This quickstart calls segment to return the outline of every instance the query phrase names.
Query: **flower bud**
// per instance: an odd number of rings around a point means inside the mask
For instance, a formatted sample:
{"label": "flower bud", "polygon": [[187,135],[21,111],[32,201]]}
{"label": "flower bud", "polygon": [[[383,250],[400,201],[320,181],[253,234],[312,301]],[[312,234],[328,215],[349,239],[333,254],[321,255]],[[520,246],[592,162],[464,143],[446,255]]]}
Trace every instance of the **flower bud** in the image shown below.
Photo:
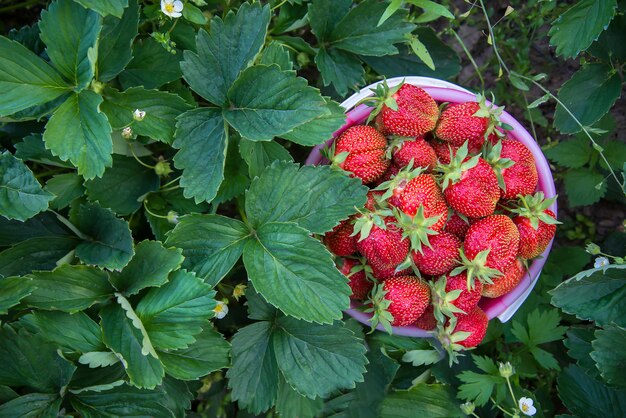
{"label": "flower bud", "polygon": [[232,294],[234,298],[238,301],[240,297],[244,296],[247,286],[245,284],[241,283],[235,286]]}
{"label": "flower bud", "polygon": [[122,131],[122,137],[125,139],[132,139],[133,135],[133,132],[131,127],[129,126],[127,127],[125,127]]}
{"label": "flower bud", "polygon": [[508,379],[510,377],[515,373],[514,367],[512,366],[510,362],[505,362],[507,363],[500,363],[499,366],[499,372],[501,376]]}
{"label": "flower bud", "polygon": [[469,415],[473,413],[475,409],[475,406],[473,402],[467,402],[460,405],[460,407],[461,409],[464,414]]}
{"label": "flower bud", "polygon": [[145,117],[147,112],[139,109],[135,109],[135,110],[133,113],[133,119],[136,121],[142,121]]}
{"label": "flower bud", "polygon": [[594,243],[590,243],[586,245],[586,250],[589,254],[596,255],[600,254],[601,250],[601,248],[597,245]]}
{"label": "flower bud", "polygon": [[169,211],[167,214],[167,221],[172,224],[178,224],[179,221],[178,216],[179,216],[177,212],[173,211]]}
{"label": "flower bud", "polygon": [[173,172],[168,161],[161,160],[156,163],[156,164],[154,168],[155,172],[158,176],[166,176]]}

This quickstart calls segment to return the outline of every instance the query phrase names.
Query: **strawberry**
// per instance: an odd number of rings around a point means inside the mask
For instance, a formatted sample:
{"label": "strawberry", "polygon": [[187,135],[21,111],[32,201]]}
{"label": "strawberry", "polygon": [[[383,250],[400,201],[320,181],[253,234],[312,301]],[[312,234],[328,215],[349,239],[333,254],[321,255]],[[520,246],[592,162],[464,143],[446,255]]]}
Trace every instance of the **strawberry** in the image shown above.
{"label": "strawberry", "polygon": [[551,199],[544,199],[543,192],[539,192],[531,196],[522,196],[519,201],[518,207],[510,210],[518,215],[513,218],[513,222],[517,228],[520,234],[519,255],[524,258],[529,259],[539,256],[546,248],[554,236],[556,231],[556,225],[561,222],[556,221],[556,216],[551,210],[547,209],[555,201],[556,197]]}
{"label": "strawberry", "polygon": [[421,167],[430,170],[434,169],[437,163],[437,156],[432,146],[422,138],[411,139],[409,138],[397,137],[390,146],[393,163],[399,167],[403,167],[408,166],[411,161],[413,161],[412,167]]}
{"label": "strawberry", "polygon": [[463,245],[464,249],[461,253],[461,259],[464,265],[454,270],[451,274],[457,274],[464,270],[468,270],[468,283],[476,276],[483,281],[490,282],[490,278],[501,274],[515,259],[518,253],[520,238],[519,232],[511,219],[504,215],[491,215],[477,221],[471,225],[466,235]]}
{"label": "strawberry", "polygon": [[454,300],[452,302],[456,307],[466,313],[470,312],[477,306],[480,299],[483,288],[483,283],[477,280],[474,283],[473,287],[468,288],[467,283],[467,276],[465,271],[459,274],[452,276],[450,275],[446,276],[446,282],[445,291],[448,293],[455,290],[460,290],[460,295]]}
{"label": "strawberry", "polygon": [[495,128],[501,125],[499,118],[504,108],[496,108],[492,105],[487,106],[484,95],[477,95],[478,101],[453,104],[449,105],[442,113],[437,124],[435,135],[440,139],[449,143],[454,146],[462,146],[465,142],[469,142],[469,149],[481,148],[487,138],[493,133],[501,133]]}
{"label": "strawberry", "polygon": [[[403,238],[402,232],[395,224],[395,218],[390,216],[384,218],[382,224],[378,225],[375,222],[368,227],[361,228],[359,229],[359,225],[355,225],[355,232],[358,231],[362,233],[357,243],[357,249],[367,260],[370,265],[380,270],[395,268],[406,258],[409,252],[409,241]],[[371,228],[368,234],[367,228]]]}
{"label": "strawberry", "polygon": [[508,293],[516,287],[522,280],[526,271],[524,264],[520,258],[516,258],[508,267],[504,269],[502,276],[493,278],[493,284],[485,284],[482,289],[482,296],[490,298],[495,298]]}
{"label": "strawberry", "polygon": [[440,164],[450,164],[451,160],[455,156],[457,151],[460,147],[453,146],[449,143],[444,141],[440,141],[436,140],[431,142],[431,145],[434,150],[438,160]]}
{"label": "strawberry", "polygon": [[486,315],[479,307],[476,307],[466,315],[460,315],[456,317],[456,324],[453,332],[470,333],[465,339],[457,342],[462,346],[468,348],[476,347],[483,339],[486,333],[488,325],[488,319]]}
{"label": "strawberry", "polygon": [[434,308],[431,303],[426,309],[422,315],[417,319],[414,325],[419,328],[424,330],[431,331],[435,329],[437,325],[437,321],[433,314]]}
{"label": "strawberry", "polygon": [[357,237],[352,235],[354,229],[353,222],[354,216],[341,222],[325,235],[324,241],[332,253],[338,256],[348,256],[357,252],[356,243],[357,245]]}
{"label": "strawberry", "polygon": [[376,211],[376,209],[383,194],[383,191],[371,190],[367,193],[367,200],[365,204],[365,209],[366,209],[372,212]]}
{"label": "strawberry", "polygon": [[351,299],[362,300],[366,299],[369,293],[374,286],[374,282],[367,277],[366,272],[368,272],[368,266],[365,265],[358,260],[347,258],[343,260],[343,264],[340,269],[340,270],[349,280],[348,284],[352,291]]}
{"label": "strawberry", "polygon": [[390,326],[404,326],[412,324],[424,313],[430,302],[430,289],[428,285],[417,278],[413,276],[401,276],[388,279],[379,285],[373,297],[373,306],[369,311],[374,313],[372,320],[372,327],[375,327],[379,322],[383,325],[387,331],[391,333]]}
{"label": "strawberry", "polygon": [[442,232],[429,238],[430,247],[426,246],[422,246],[421,251],[412,251],[412,257],[415,265],[423,275],[439,276],[449,272],[458,265],[457,260],[459,256],[459,251],[461,247],[461,241],[455,235],[445,232]]}
{"label": "strawberry", "polygon": [[389,167],[381,177],[376,181],[372,183],[371,187],[377,187],[381,184],[385,182],[387,182],[395,177],[401,169],[401,168],[397,166],[392,162]]}
{"label": "strawberry", "polygon": [[500,190],[495,172],[485,160],[477,156],[467,159],[467,144],[464,144],[458,151],[450,164],[439,166],[444,173],[443,182],[444,195],[448,205],[462,215],[477,218],[487,216],[493,213],[500,197]]}
{"label": "strawberry", "polygon": [[512,199],[519,195],[525,195],[532,194],[536,189],[538,182],[538,175],[534,158],[530,150],[520,141],[508,139],[502,139],[501,144],[502,148],[500,157],[509,159],[515,163],[511,167],[503,168],[501,171],[505,186],[502,192],[502,199]]}
{"label": "strawberry", "polygon": [[446,232],[453,234],[462,240],[465,238],[466,233],[469,228],[471,224],[471,219],[465,220],[455,212],[448,218],[445,224],[443,230]]}
{"label": "strawberry", "polygon": [[385,157],[387,145],[387,139],[378,131],[372,127],[364,125],[358,125],[350,128],[343,133],[336,141],[334,146],[333,163],[346,171],[350,172],[352,177],[357,177],[361,179],[364,184],[370,183],[381,177],[389,167],[390,161]]}
{"label": "strawberry", "polygon": [[[436,102],[427,92],[420,88],[409,84],[404,84],[396,91],[390,90],[384,94],[382,101],[382,106],[379,106],[380,110],[376,118],[377,125],[381,131],[388,135],[394,135],[410,137],[416,137],[421,136],[434,129],[439,115],[439,109]],[[381,104],[381,98],[377,100]]]}
{"label": "strawberry", "polygon": [[372,269],[372,273],[375,278],[380,281],[383,281],[392,277],[403,276],[411,274],[411,269],[407,268],[396,272],[397,267],[380,268],[373,264]]}

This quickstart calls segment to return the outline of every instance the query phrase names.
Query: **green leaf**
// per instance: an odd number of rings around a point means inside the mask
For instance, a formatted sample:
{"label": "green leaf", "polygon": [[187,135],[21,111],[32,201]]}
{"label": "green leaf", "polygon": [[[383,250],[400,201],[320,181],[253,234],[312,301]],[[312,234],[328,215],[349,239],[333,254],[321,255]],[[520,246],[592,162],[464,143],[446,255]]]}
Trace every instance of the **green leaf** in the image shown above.
{"label": "green leaf", "polygon": [[445,6],[430,0],[408,0],[408,2],[417,6],[423,9],[424,11],[436,16],[445,17],[449,19],[454,19],[454,16]]}
{"label": "green leaf", "polygon": [[41,271],[33,273],[28,277],[32,278],[32,283],[36,288],[31,295],[24,300],[27,305],[35,308],[49,310],[57,310],[72,313],[85,309],[96,303],[103,302],[112,297],[113,290],[108,281],[108,274],[96,268],[86,266],[65,264],[50,272]]}
{"label": "green leaf", "polygon": [[166,283],[171,272],[180,268],[184,259],[182,255],[182,250],[178,248],[165,248],[159,241],[150,241],[146,240],[139,243],[135,248],[135,253],[133,257],[120,273],[111,275],[110,281],[117,290],[127,296],[135,294],[141,290],[148,287],[158,287]]}
{"label": "green leaf", "polygon": [[17,387],[26,386],[36,391],[47,392],[58,392],[69,383],[76,368],[73,364],[59,355],[56,346],[43,340],[40,335],[34,335],[22,330],[17,332],[7,325],[2,325],[0,329],[0,356],[3,360],[3,365],[0,369],[0,385],[13,386]]}
{"label": "green leaf", "polygon": [[182,74],[179,63],[181,58],[180,54],[176,55],[170,53],[161,45],[151,38],[135,41],[132,54],[133,58],[119,75],[119,79],[122,86],[125,90],[131,87],[143,86],[146,89],[155,89],[160,87],[165,84],[179,79]]}
{"label": "green leaf", "polygon": [[21,242],[32,238],[58,236],[74,236],[58,220],[56,215],[50,212],[44,212],[24,222],[14,220],[10,221],[0,217],[0,246],[7,246]]}
{"label": "green leaf", "polygon": [[472,355],[472,359],[478,368],[487,374],[478,373],[468,370],[461,372],[458,377],[462,383],[459,387],[458,397],[467,400],[472,401],[478,406],[483,406],[487,404],[491,395],[498,385],[502,384],[506,381],[499,374],[498,368],[495,363],[491,358]]}
{"label": "green leaf", "polygon": [[58,416],[62,400],[57,394],[32,393],[21,396],[1,405],[0,406],[0,418],[11,418],[15,417],[26,418],[54,418]]}
{"label": "green leaf", "polygon": [[466,416],[461,412],[458,401],[455,398],[453,390],[450,386],[437,384],[420,384],[415,387],[407,391],[395,391],[387,395],[382,405],[381,418],[385,418],[413,416],[426,416],[434,418],[439,417],[461,417]]}
{"label": "green leaf", "polygon": [[365,56],[361,58],[378,73],[387,77],[401,77],[409,74],[413,75],[434,77],[442,79],[450,79],[459,73],[461,68],[460,63],[460,59],[456,52],[448,45],[442,42],[431,28],[425,27],[421,27],[414,31],[429,52],[435,66],[436,70],[433,71],[405,46],[400,47],[400,53],[396,55],[380,57],[375,57]]}
{"label": "green leaf", "polygon": [[34,322],[38,326],[40,334],[43,338],[68,350],[83,353],[95,351],[107,350],[102,341],[100,326],[83,312],[79,312],[72,314],[54,311],[35,311],[33,314]]}
{"label": "green leaf", "polygon": [[607,62],[614,60],[621,62],[626,61],[626,45],[621,42],[626,25],[626,17],[623,13],[616,13],[608,28],[603,31],[600,36],[587,50],[587,52]]}
{"label": "green leaf", "polygon": [[437,351],[432,349],[428,350],[419,349],[417,350],[412,350],[405,353],[402,358],[402,361],[412,363],[414,366],[429,365],[436,363],[442,359],[441,355]]}
{"label": "green leaf", "polygon": [[153,390],[149,390],[139,389],[126,384],[104,391],[87,391],[76,395],[72,395],[70,399],[72,405],[84,418],[127,417],[162,417],[167,418],[175,416],[166,407],[162,405],[164,393],[161,389]]}
{"label": "green leaf", "polygon": [[51,193],[44,191],[32,172],[23,162],[15,157],[10,152],[6,151],[0,154],[0,215],[10,220],[15,219],[22,221],[26,220],[47,209],[49,203],[54,197]]}
{"label": "green leaf", "polygon": [[0,116],[5,116],[52,101],[67,92],[69,88],[56,71],[46,62],[20,44],[0,36],[0,89],[3,93],[0,97]]}
{"label": "green leaf", "polygon": [[196,277],[194,273],[183,270],[179,270],[170,274],[169,281],[160,287],[150,289],[137,305],[135,310],[155,348],[170,350],[186,348],[197,340],[193,337],[202,332],[202,328],[208,326],[208,320],[214,316],[213,310],[216,306],[215,293],[208,284]]}
{"label": "green leaf", "polygon": [[405,36],[411,33],[415,26],[406,20],[407,10],[400,10],[392,15],[382,24],[378,26],[379,21],[386,8],[386,4],[373,0],[365,0],[352,9],[337,24],[333,30],[330,39],[332,46],[358,55],[377,56],[395,54],[399,51],[393,44],[405,41]]}
{"label": "green leaf", "polygon": [[[74,0],[82,5],[85,9],[91,9],[95,11],[104,17],[111,15],[121,18],[125,8],[129,6],[129,0]],[[134,3],[134,0],[131,0],[130,3],[131,7]]]}
{"label": "green leaf", "polygon": [[233,360],[232,367],[227,371],[228,387],[232,390],[231,394],[233,401],[237,401],[241,408],[245,408],[254,414],[259,414],[272,406],[277,396],[279,379],[279,372],[272,344],[270,343],[272,324],[268,322],[257,322],[239,329],[232,340],[232,354]]}
{"label": "green leaf", "polygon": [[280,135],[284,139],[306,146],[311,146],[323,143],[332,137],[333,133],[343,126],[346,120],[345,110],[338,103],[326,98],[326,103],[330,112],[303,124],[298,126],[288,133]]}
{"label": "green leaf", "polygon": [[197,397],[195,389],[193,393],[191,392],[189,386],[186,382],[166,376],[163,381],[161,388],[165,390],[167,396],[160,402],[173,413],[177,417],[183,417],[188,415],[186,410],[190,410],[192,406],[191,402]]}
{"label": "green leaf", "polygon": [[329,40],[333,30],[345,15],[349,12],[352,2],[348,0],[313,0],[308,6],[308,16],[311,29],[320,43]]}
{"label": "green leaf", "polygon": [[79,244],[75,251],[77,255],[85,264],[92,264],[111,269],[120,269],[128,263],[133,255],[133,241],[128,224],[125,220],[117,218],[110,210],[103,208],[95,203],[81,205],[78,214],[76,226],[89,238]]}
{"label": "green leaf", "polygon": [[83,184],[83,178],[72,172],[70,173],[59,174],[54,176],[46,182],[45,190],[55,196],[53,200],[50,203],[50,207],[57,210],[65,208],[76,199],[82,196],[85,192],[85,188]]}
{"label": "green leaf", "polygon": [[187,3],[182,11],[183,17],[187,20],[191,22],[199,25],[203,25],[207,23],[207,18],[203,15],[202,11],[192,4]]}
{"label": "green leaf", "polygon": [[554,341],[561,340],[568,327],[559,326],[561,319],[556,309],[548,310],[543,312],[538,309],[533,310],[526,318],[527,326],[526,330],[518,321],[513,321],[512,332],[515,337],[521,342],[530,347]]}
{"label": "green leaf", "polygon": [[311,237],[309,232],[291,223],[266,223],[256,230],[256,239],[248,241],[245,246],[243,258],[249,277],[255,288],[268,302],[287,314],[297,318],[320,323],[330,323],[342,317],[341,311],[348,308],[350,290],[343,275],[336,269],[329,253],[319,241]]}
{"label": "green leaf", "polygon": [[550,44],[556,47],[556,54],[567,58],[574,58],[582,51],[586,49],[597,39],[604,29],[608,26],[614,15],[616,10],[617,4],[616,0],[605,0],[601,1],[591,0],[580,0],[559,17],[553,24],[548,34],[550,37]]}
{"label": "green leaf", "polygon": [[128,3],[128,7],[122,13],[121,10],[118,17],[114,14],[104,18],[102,29],[98,44],[98,59],[97,63],[98,73],[98,81],[107,82],[111,80],[122,71],[131,60],[132,56],[132,44],[138,32],[139,10],[136,0],[131,0],[129,4],[127,0],[111,0],[120,3]]}
{"label": "green leaf", "polygon": [[152,389],[161,383],[164,375],[163,367],[143,330],[136,327],[135,322],[141,324],[130,306],[123,308],[117,304],[112,304],[107,306],[100,311],[101,325],[105,344],[112,350],[120,356],[132,384],[140,388]]}
{"label": "green leaf", "polygon": [[293,64],[290,57],[289,50],[280,43],[276,41],[272,41],[268,46],[264,48],[259,61],[260,64],[269,65],[275,64],[279,66],[282,71],[288,71],[293,70]]}
{"label": "green leaf", "polygon": [[[115,129],[121,129],[131,124],[134,134],[142,135],[161,142],[171,143],[173,139],[177,117],[192,107],[178,95],[156,90],[146,90],[141,87],[133,87],[123,92],[119,92],[113,89],[105,89],[105,100],[102,106],[102,110],[107,116],[111,125]],[[140,121],[133,120],[133,112],[137,109],[147,112],[144,119]]]}
{"label": "green leaf", "polygon": [[364,70],[360,60],[354,54],[334,48],[326,49],[321,47],[315,58],[315,62],[322,76],[324,85],[328,86],[332,84],[336,91],[343,96],[347,94],[349,90],[356,90],[357,86],[363,83]]}
{"label": "green leaf", "polygon": [[15,156],[25,161],[31,161],[58,167],[73,168],[71,163],[61,161],[58,157],[53,156],[51,152],[46,148],[41,134],[27,135],[21,142],[15,144]]}
{"label": "green leaf", "polygon": [[[270,17],[269,5],[263,7],[258,3],[252,4],[244,2],[236,13],[229,12],[223,20],[215,16],[210,23],[210,34],[201,28],[196,39],[197,53],[190,51],[184,51],[184,59],[181,63],[181,68],[185,79],[193,90],[208,101],[219,106],[224,106],[228,105],[227,94],[229,89],[239,75],[254,59],[259,52],[264,42]],[[261,92],[263,88],[256,88],[255,92]]]}
{"label": "green leaf", "polygon": [[[86,365],[91,369],[96,368],[100,368],[115,365],[120,361],[116,354],[111,351],[96,351],[94,352],[87,352],[83,354],[79,357],[79,363]],[[100,331],[100,328],[97,329]]]}
{"label": "green leaf", "polygon": [[282,72],[277,65],[268,66],[257,65],[243,71],[228,92],[228,99],[233,105],[229,108],[224,110],[224,118],[245,138],[256,141],[269,141],[275,136],[279,136],[288,132],[302,124],[329,113],[326,103],[317,89],[308,86],[306,80],[295,76],[294,72]]}
{"label": "green leaf", "polygon": [[184,197],[189,198],[193,197],[196,203],[213,200],[224,177],[224,167],[228,143],[227,128],[219,110],[208,108],[199,108],[184,113],[178,120],[176,127],[176,138],[172,147],[180,149],[174,157],[175,166],[184,171],[179,183],[184,189]]}
{"label": "green leaf", "polygon": [[280,360],[278,366],[287,382],[301,394],[311,398],[326,397],[332,392],[339,389],[354,388],[356,382],[363,381],[363,375],[367,361],[365,357],[365,347],[362,341],[340,323],[332,325],[321,325],[308,323],[287,317],[281,317],[276,320],[272,337],[272,341],[276,355]]}
{"label": "green leaf", "polygon": [[159,190],[159,178],[153,169],[149,169],[139,164],[134,158],[114,154],[112,167],[106,169],[102,177],[91,180],[85,182],[87,196],[90,201],[99,203],[101,207],[108,208],[120,215],[128,215],[137,211],[142,205],[141,198],[148,193]]}
{"label": "green leaf", "polygon": [[[160,214],[166,216],[169,211],[174,211],[179,214],[179,219],[186,214],[207,212],[210,206],[204,202],[197,204],[191,199],[184,198],[182,188],[177,188],[166,191],[161,191],[157,194],[154,193],[149,196],[149,201],[147,205],[153,213]],[[158,240],[162,241],[166,241],[166,234],[176,226],[166,219],[154,217],[144,210],[144,214],[148,220],[153,233]]]}
{"label": "green leaf", "polygon": [[[621,80],[619,75],[609,64],[593,63],[582,66],[559,90],[558,98],[570,111],[583,126],[591,126],[609,111],[621,93]],[[562,133],[578,133],[582,128],[567,112],[563,106],[557,105],[554,120],[554,126]],[[582,96],[586,100],[580,100]]]}
{"label": "green leaf", "polygon": [[239,144],[239,151],[248,166],[250,178],[254,179],[255,177],[260,176],[263,171],[275,161],[284,161],[291,162],[293,159],[289,152],[281,145],[274,141],[264,142],[250,141],[242,138]]}
{"label": "green leaf", "polygon": [[183,266],[188,269],[192,270],[200,277],[204,278],[206,282],[214,286],[228,273],[236,262],[240,258],[246,243],[249,239],[251,232],[245,224],[237,220],[218,215],[202,215],[196,214],[183,217],[179,223],[169,235],[166,244],[182,249],[185,259]]}
{"label": "green leaf", "polygon": [[19,303],[21,299],[31,294],[33,290],[33,286],[30,280],[31,279],[19,277],[8,277],[4,278],[0,278],[0,315],[4,315],[7,314],[9,308]]}
{"label": "green leaf", "polygon": [[576,137],[568,140],[561,141],[555,146],[550,148],[544,149],[544,154],[551,160],[564,167],[573,168],[579,168],[584,166],[589,160],[593,151],[587,138],[580,137]]}
{"label": "green leaf", "polygon": [[41,40],[46,44],[46,52],[55,68],[80,91],[88,86],[94,76],[95,68],[95,61],[89,56],[97,51],[97,44],[102,26],[102,18],[95,12],[85,8],[71,0],[55,0],[48,8],[41,13],[41,18],[39,22]]}
{"label": "green leaf", "polygon": [[595,334],[596,338],[592,343],[593,351],[590,355],[596,362],[602,376],[609,384],[622,387],[626,387],[626,377],[623,373],[623,367],[626,362],[626,331],[622,328],[613,326],[597,330]]}
{"label": "green leaf", "polygon": [[429,52],[424,44],[420,41],[418,37],[411,37],[409,41],[409,45],[414,54],[430,69],[434,71],[436,69],[432,58]]}
{"label": "green leaf", "polygon": [[300,167],[296,164],[285,162],[277,162],[263,172],[261,176],[253,181],[246,197],[246,212],[254,229],[268,222],[294,222],[313,233],[323,233],[329,231],[341,221],[355,212],[355,207],[362,207],[366,200],[367,188],[361,185],[359,180],[351,178],[327,166],[306,166]]}
{"label": "green leaf", "polygon": [[276,404],[275,408],[279,415],[286,417],[311,418],[318,417],[323,408],[324,402],[322,398],[318,398],[312,399],[300,394],[287,383],[287,382],[281,375],[277,396]]}
{"label": "green leaf", "polygon": [[558,378],[558,393],[565,406],[574,414],[581,417],[592,418],[619,417],[626,415],[626,391],[611,389],[590,377],[580,368],[576,366],[570,366],[562,372]]}
{"label": "green leaf", "polygon": [[564,312],[575,315],[580,319],[596,321],[598,325],[603,326],[613,323],[622,327],[626,326],[626,281],[624,281],[625,271],[624,266],[613,266],[608,268],[587,270],[581,278],[575,277],[563,282],[555,289],[549,292],[552,296],[552,304],[561,308]]}
{"label": "green leaf", "polygon": [[212,372],[229,366],[230,362],[229,356],[230,350],[230,344],[216,330],[206,327],[200,334],[196,335],[196,342],[183,349],[159,353],[160,358],[165,368],[166,373],[178,379],[185,380],[196,380]]}
{"label": "green leaf", "polygon": [[[584,169],[574,169],[567,171],[564,175],[565,188],[568,198],[571,207],[586,206],[596,203],[606,194],[607,186],[603,175],[595,171]],[[601,184],[600,188],[595,188]]]}
{"label": "green leaf", "polygon": [[100,112],[99,107],[102,102],[102,97],[91,91],[85,90],[77,94],[72,94],[53,114],[47,124],[43,137],[47,148],[51,150],[54,155],[59,157],[64,161],[70,160],[78,169],[78,173],[87,179],[91,179],[102,175],[106,167],[111,166],[112,162],[111,155],[112,151],[111,128],[104,113]]}
{"label": "green leaf", "polygon": [[[602,143],[602,147],[604,148],[604,154],[610,165],[614,170],[619,171],[626,160],[626,144],[618,140],[613,140]],[[600,160],[600,164],[603,169],[608,169],[607,165],[605,164],[603,160]]]}
{"label": "green leaf", "polygon": [[245,294],[247,301],[246,303],[248,308],[248,318],[255,320],[264,320],[271,321],[279,315],[276,309],[271,305],[258,293],[256,291],[252,285],[246,289]]}
{"label": "green leaf", "polygon": [[20,242],[12,247],[0,252],[0,275],[7,277],[29,274],[34,270],[52,270],[58,265],[56,263],[76,248],[80,242],[77,238],[59,236],[33,238]]}
{"label": "green leaf", "polygon": [[594,338],[594,330],[585,328],[571,328],[567,333],[567,338],[563,342],[568,349],[568,355],[572,358],[576,360],[576,364],[585,369],[588,374],[593,377],[599,377],[599,373],[596,364],[589,354],[593,351],[592,342]]}

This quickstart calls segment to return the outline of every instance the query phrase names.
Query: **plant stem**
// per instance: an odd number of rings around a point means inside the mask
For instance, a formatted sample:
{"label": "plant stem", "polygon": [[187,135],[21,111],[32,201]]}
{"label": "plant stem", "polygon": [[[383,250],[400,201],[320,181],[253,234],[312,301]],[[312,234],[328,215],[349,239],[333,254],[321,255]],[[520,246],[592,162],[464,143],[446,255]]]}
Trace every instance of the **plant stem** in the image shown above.
{"label": "plant stem", "polygon": [[457,33],[450,27],[449,31],[455,38],[460,45],[463,50],[474,68],[478,76],[481,83],[481,90],[484,91],[485,87],[485,83],[481,71],[470,52],[463,41]]}
{"label": "plant stem", "polygon": [[174,183],[179,180],[182,176],[182,175],[175,178],[169,182],[161,186],[161,190],[162,189],[166,188]]}
{"label": "plant stem", "polygon": [[512,387],[510,383],[510,378],[507,377],[506,379],[507,385],[509,389],[509,390],[514,402],[514,405],[518,405],[518,403],[513,391]]}
{"label": "plant stem", "polygon": [[90,239],[89,238],[79,230],[66,218],[60,214],[53,210],[49,209],[50,211],[56,215],[57,219],[67,227],[77,236],[81,239],[86,240]]}
{"label": "plant stem", "polygon": [[154,169],[156,167],[147,164],[140,160],[136,154],[134,150],[133,145],[130,141],[128,144],[130,149],[133,156],[136,160],[138,162],[143,166],[150,169]]}
{"label": "plant stem", "polygon": [[30,6],[35,5],[40,2],[38,1],[40,0],[26,0],[24,2],[0,8],[0,13],[27,7]]}
{"label": "plant stem", "polygon": [[504,413],[507,415],[511,416],[515,416],[513,414],[507,411],[499,405],[497,403],[494,398],[490,398],[490,399],[494,405]]}
{"label": "plant stem", "polygon": [[289,0],[284,0],[278,4],[270,9],[272,10],[273,12],[276,8],[277,9],[286,3]]}
{"label": "plant stem", "polygon": [[152,216],[158,218],[164,219],[168,219],[168,216],[161,215],[153,213],[148,207],[147,204],[147,200],[146,198],[143,202],[144,209]]}

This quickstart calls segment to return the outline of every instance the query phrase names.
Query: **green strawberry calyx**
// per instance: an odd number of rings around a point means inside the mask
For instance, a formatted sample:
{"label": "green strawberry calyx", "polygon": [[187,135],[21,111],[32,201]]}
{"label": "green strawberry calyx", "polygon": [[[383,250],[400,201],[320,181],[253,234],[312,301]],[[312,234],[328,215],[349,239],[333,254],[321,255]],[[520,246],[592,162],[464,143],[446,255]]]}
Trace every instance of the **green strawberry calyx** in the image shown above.
{"label": "green strawberry calyx", "polygon": [[546,200],[543,192],[538,192],[533,195],[518,195],[518,200],[514,207],[508,210],[511,212],[524,217],[528,218],[533,229],[538,230],[540,222],[551,225],[562,224],[553,217],[545,212],[556,200],[557,196],[547,199]]}
{"label": "green strawberry calyx", "polygon": [[370,334],[374,331],[379,324],[383,326],[384,330],[391,335],[392,333],[392,327],[391,325],[394,319],[393,315],[388,310],[388,309],[392,302],[385,298],[387,291],[385,291],[382,282],[374,286],[371,296],[371,307],[365,309],[365,313],[372,313],[372,316],[370,320],[371,327]]}
{"label": "green strawberry calyx", "polygon": [[418,251],[423,254],[422,246],[425,245],[432,249],[432,247],[429,241],[429,236],[438,234],[439,233],[431,228],[431,227],[436,224],[443,215],[439,215],[430,217],[424,217],[424,206],[419,206],[415,215],[412,217],[396,208],[392,209],[397,221],[396,225],[403,230],[403,239],[408,238],[410,242],[412,251]]}
{"label": "green strawberry calyx", "polygon": [[359,235],[359,242],[367,238],[370,234],[373,227],[376,226],[381,229],[386,230],[387,226],[384,221],[385,217],[392,216],[392,212],[388,209],[382,208],[375,211],[363,210],[358,210],[359,214],[352,223],[354,224],[353,233],[349,236],[354,236]]}
{"label": "green strawberry calyx", "polygon": [[438,323],[436,335],[437,338],[441,344],[443,349],[449,354],[449,364],[451,367],[454,363],[458,363],[458,358],[464,355],[460,352],[469,350],[459,343],[468,338],[471,334],[470,332],[460,331],[454,332],[458,320],[453,316],[445,326],[443,323]]}
{"label": "green strawberry calyx", "polygon": [[366,124],[369,124],[382,110],[384,106],[385,106],[397,112],[398,108],[396,101],[395,96],[404,83],[404,80],[394,87],[389,87],[389,86],[385,77],[382,82],[378,83],[375,88],[370,89],[374,94],[363,99],[356,104],[355,107],[364,104],[374,108],[368,118]]}
{"label": "green strawberry calyx", "polygon": [[434,309],[433,313],[438,323],[445,323],[446,318],[453,318],[455,313],[465,314],[466,312],[455,306],[453,302],[460,296],[462,290],[453,290],[449,292],[445,290],[447,283],[447,277],[444,275],[437,280],[429,282],[431,289],[432,304]]}
{"label": "green strawberry calyx", "polygon": [[409,181],[417,177],[425,171],[425,168],[421,167],[413,168],[413,160],[411,160],[407,166],[403,168],[391,179],[382,183],[373,190],[384,191],[383,195],[379,198],[383,201],[387,200],[395,193],[401,193],[401,192]]}
{"label": "green strawberry calyx", "polygon": [[506,130],[510,130],[514,129],[510,125],[503,123],[500,119],[504,111],[505,107],[498,107],[493,104],[495,102],[495,98],[492,93],[491,104],[487,104],[485,95],[479,93],[476,97],[480,109],[472,116],[488,118],[489,119],[488,126],[484,134],[485,142],[491,134],[495,134],[500,138],[507,136],[499,128]]}
{"label": "green strawberry calyx", "polygon": [[468,290],[472,290],[474,287],[474,281],[478,280],[486,284],[494,284],[492,279],[504,275],[499,270],[488,267],[486,264],[490,249],[487,249],[480,252],[471,260],[467,257],[462,249],[459,252],[461,265],[450,272],[450,276],[454,276],[466,271],[467,281],[467,286]]}
{"label": "green strawberry calyx", "polygon": [[466,141],[457,151],[455,156],[451,158],[450,164],[439,164],[437,168],[443,175],[441,181],[442,190],[445,190],[449,185],[458,183],[461,179],[464,172],[473,168],[479,163],[480,154],[479,154],[468,159],[468,141]]}
{"label": "green strawberry calyx", "polygon": [[485,153],[484,151],[485,160],[490,164],[494,171],[496,175],[498,182],[500,188],[504,191],[506,191],[506,185],[504,181],[503,174],[504,169],[512,167],[515,163],[514,161],[508,158],[501,158],[502,144],[500,140],[494,145],[490,147],[489,142],[484,143],[487,148]]}

